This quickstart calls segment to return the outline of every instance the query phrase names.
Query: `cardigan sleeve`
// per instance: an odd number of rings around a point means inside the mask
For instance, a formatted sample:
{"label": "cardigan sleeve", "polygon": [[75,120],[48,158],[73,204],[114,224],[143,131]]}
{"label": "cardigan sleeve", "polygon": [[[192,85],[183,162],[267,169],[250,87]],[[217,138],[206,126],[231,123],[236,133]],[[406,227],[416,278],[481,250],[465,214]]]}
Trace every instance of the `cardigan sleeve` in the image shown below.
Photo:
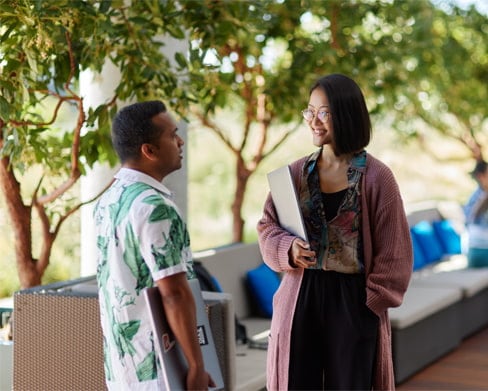
{"label": "cardigan sleeve", "polygon": [[[260,249],[264,262],[272,269],[278,272],[282,272],[288,270],[296,270],[289,264],[289,253],[292,243],[296,236],[287,231],[280,226],[276,211],[273,202],[270,192],[267,197],[264,205],[262,218],[257,222],[258,241]],[[293,179],[297,188],[299,187],[301,168],[306,158],[303,158],[290,165]]]}
{"label": "cardigan sleeve", "polygon": [[413,253],[410,232],[398,186],[391,170],[385,165],[370,157],[373,161],[368,168],[364,183],[365,189],[363,200],[363,225],[363,237],[367,278],[367,305],[375,314],[380,314],[390,307],[395,307],[401,304],[412,274],[413,260]]}

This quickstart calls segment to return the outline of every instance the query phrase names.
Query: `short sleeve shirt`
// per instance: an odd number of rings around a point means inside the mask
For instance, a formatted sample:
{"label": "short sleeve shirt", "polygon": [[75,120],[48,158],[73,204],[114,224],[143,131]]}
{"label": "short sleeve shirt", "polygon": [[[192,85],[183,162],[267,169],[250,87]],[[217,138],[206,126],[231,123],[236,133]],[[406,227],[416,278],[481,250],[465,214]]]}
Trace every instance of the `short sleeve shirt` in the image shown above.
{"label": "short sleeve shirt", "polygon": [[184,271],[188,278],[195,278],[188,231],[169,190],[157,180],[136,170],[123,168],[115,175],[115,181],[97,202],[94,212],[97,239],[98,257],[97,279],[99,287],[99,301],[104,343],[104,357],[107,385],[110,390],[146,390],[163,389],[160,368],[157,361],[151,329],[146,313],[146,306],[142,292],[144,288],[154,286],[154,281]]}

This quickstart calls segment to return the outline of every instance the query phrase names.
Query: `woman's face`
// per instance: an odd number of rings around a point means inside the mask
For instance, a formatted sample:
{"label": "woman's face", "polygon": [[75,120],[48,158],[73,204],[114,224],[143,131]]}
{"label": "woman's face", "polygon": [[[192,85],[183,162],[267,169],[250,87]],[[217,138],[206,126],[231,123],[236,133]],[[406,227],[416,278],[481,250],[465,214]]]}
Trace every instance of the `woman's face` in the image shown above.
{"label": "woman's face", "polygon": [[314,115],[311,119],[307,121],[312,131],[313,143],[315,146],[319,147],[326,144],[333,144],[333,127],[328,99],[324,91],[320,88],[315,88],[312,92],[309,99],[308,110]]}

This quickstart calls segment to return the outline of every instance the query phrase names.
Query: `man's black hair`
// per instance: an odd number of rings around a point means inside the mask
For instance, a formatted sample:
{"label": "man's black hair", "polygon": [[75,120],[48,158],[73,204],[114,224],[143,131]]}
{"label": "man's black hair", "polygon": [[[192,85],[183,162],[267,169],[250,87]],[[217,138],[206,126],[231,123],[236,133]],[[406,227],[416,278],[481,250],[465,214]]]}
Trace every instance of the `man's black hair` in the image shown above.
{"label": "man's black hair", "polygon": [[488,167],[488,163],[485,161],[481,159],[482,160],[477,160],[477,161],[473,170],[471,173],[471,175],[475,178],[478,174],[482,174],[485,173]]}
{"label": "man's black hair", "polygon": [[153,124],[152,118],[158,114],[166,111],[166,107],[162,101],[147,101],[132,104],[125,107],[120,110],[113,119],[112,130],[112,144],[119,157],[120,161],[123,163],[129,160],[140,158],[140,149],[143,144],[155,144],[160,135],[161,130]]}

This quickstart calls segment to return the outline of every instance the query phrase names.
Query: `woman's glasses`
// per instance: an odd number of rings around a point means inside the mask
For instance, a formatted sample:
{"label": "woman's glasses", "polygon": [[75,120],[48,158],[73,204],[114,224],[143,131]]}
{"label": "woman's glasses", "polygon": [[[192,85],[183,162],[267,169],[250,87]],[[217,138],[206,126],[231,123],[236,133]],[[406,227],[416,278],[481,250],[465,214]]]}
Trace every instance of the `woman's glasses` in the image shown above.
{"label": "woman's glasses", "polygon": [[309,122],[313,120],[316,115],[321,122],[325,122],[329,119],[330,112],[323,110],[319,110],[316,114],[313,110],[309,109],[305,109],[301,111],[304,119]]}

